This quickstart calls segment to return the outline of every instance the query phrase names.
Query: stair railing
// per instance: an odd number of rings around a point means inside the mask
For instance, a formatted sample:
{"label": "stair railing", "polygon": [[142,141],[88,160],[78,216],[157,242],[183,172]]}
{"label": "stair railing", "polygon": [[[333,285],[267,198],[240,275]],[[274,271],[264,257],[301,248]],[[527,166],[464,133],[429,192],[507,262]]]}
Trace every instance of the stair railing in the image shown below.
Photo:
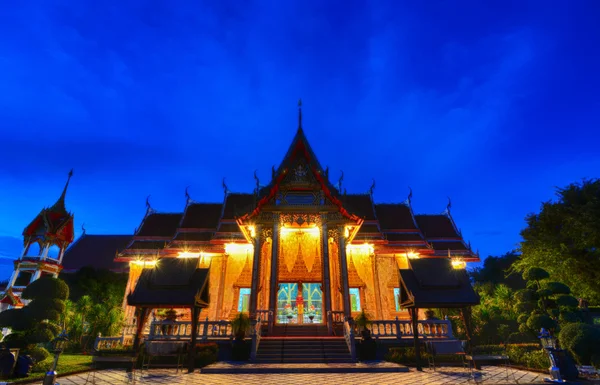
{"label": "stair railing", "polygon": [[259,316],[253,323],[251,329],[251,337],[252,343],[251,354],[250,358],[252,362],[256,360],[257,353],[261,338],[261,319]]}
{"label": "stair railing", "polygon": [[344,337],[346,342],[353,362],[356,361],[356,352],[354,338],[354,327],[353,323],[354,323],[352,319],[345,318],[343,326],[344,326]]}

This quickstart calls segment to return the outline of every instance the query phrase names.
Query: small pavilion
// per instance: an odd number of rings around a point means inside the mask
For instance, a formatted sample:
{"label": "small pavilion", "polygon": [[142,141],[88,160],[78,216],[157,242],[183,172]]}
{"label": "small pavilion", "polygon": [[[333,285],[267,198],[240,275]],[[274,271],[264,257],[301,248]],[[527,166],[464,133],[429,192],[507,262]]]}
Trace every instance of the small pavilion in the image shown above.
{"label": "small pavilion", "polygon": [[417,364],[417,369],[421,370],[420,350],[418,324],[418,310],[432,308],[459,308],[466,328],[467,340],[469,344],[471,339],[470,310],[471,306],[479,304],[480,300],[472,287],[466,270],[454,268],[451,259],[410,259],[408,269],[400,269],[400,302],[402,307],[408,309],[412,320],[415,353]]}
{"label": "small pavilion", "polygon": [[199,258],[193,258],[166,258],[158,260],[155,268],[147,268],[143,270],[134,291],[127,296],[128,305],[136,308],[137,321],[133,347],[135,353],[139,351],[142,334],[150,311],[156,308],[169,308],[190,309],[191,319],[191,341],[188,350],[188,371],[192,372],[194,368],[194,358],[197,336],[198,322],[201,310],[209,306],[209,268],[199,268]]}

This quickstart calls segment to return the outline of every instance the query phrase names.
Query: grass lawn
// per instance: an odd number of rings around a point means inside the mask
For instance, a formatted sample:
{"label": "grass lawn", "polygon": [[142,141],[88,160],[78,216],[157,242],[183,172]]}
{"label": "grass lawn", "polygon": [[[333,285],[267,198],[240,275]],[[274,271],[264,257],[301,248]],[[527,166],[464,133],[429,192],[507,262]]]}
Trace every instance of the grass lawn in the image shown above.
{"label": "grass lawn", "polygon": [[[82,371],[90,368],[92,360],[92,356],[88,355],[72,354],[61,354],[58,364],[57,373],[61,375]],[[8,380],[12,383],[24,383],[34,381],[38,381],[44,377],[46,372],[51,366],[55,357],[52,355],[40,363],[39,368],[28,377],[14,380]]]}

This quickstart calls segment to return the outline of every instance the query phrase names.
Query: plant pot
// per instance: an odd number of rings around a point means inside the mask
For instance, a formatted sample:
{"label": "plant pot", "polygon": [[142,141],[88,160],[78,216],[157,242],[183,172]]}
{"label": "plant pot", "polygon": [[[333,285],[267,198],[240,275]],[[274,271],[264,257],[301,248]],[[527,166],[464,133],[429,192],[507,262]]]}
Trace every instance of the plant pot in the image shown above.
{"label": "plant pot", "polygon": [[312,324],[314,322],[313,319],[314,321],[314,316],[310,316],[308,317]]}

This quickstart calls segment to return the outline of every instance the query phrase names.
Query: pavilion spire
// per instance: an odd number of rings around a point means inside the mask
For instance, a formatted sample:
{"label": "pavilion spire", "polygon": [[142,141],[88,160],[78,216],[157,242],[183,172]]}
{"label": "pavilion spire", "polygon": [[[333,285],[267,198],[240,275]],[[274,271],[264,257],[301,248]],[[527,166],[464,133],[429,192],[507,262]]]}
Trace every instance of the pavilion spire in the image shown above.
{"label": "pavilion spire", "polygon": [[68,178],[65,185],[61,195],[60,196],[54,205],[49,210],[56,211],[66,212],[65,202],[66,194],[70,180],[73,174],[73,169],[71,169],[68,175]]}

